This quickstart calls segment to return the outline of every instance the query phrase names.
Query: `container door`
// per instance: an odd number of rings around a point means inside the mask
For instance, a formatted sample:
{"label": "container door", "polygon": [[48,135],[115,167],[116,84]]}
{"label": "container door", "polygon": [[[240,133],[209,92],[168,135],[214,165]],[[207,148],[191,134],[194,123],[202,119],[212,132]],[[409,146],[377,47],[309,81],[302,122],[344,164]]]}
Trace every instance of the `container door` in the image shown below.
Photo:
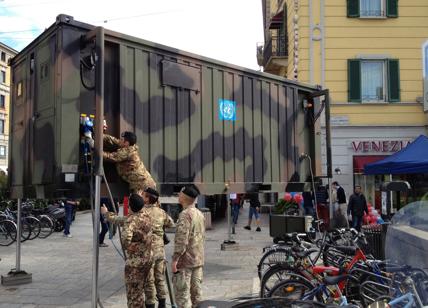
{"label": "container door", "polygon": [[32,148],[32,165],[33,169],[32,176],[32,185],[52,183],[55,163],[54,147],[55,123],[55,103],[54,78],[55,68],[54,64],[55,56],[56,37],[52,36],[44,42],[40,44],[35,54],[35,80],[34,107],[32,117],[32,126],[33,130],[32,137],[33,141]]}

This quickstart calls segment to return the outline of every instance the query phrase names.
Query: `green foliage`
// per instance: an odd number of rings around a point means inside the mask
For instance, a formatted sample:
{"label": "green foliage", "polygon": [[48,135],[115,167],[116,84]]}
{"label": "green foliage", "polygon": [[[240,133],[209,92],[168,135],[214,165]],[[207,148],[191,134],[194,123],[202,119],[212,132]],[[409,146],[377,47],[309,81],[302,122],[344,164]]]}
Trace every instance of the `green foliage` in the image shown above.
{"label": "green foliage", "polygon": [[87,198],[82,198],[79,203],[78,209],[76,209],[80,211],[87,210],[91,209],[91,207],[90,200]]}
{"label": "green foliage", "polygon": [[298,204],[292,199],[289,201],[285,201],[284,199],[280,199],[275,206],[273,211],[275,215],[276,214],[284,214],[286,211],[292,207],[298,207]]}

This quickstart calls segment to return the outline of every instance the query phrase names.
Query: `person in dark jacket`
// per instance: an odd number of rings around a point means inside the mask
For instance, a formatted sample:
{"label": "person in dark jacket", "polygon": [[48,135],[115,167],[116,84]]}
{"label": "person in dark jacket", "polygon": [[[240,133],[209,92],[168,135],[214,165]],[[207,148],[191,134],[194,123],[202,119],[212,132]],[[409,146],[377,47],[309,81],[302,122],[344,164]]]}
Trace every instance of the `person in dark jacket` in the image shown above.
{"label": "person in dark jacket", "polygon": [[362,194],[361,190],[361,186],[357,185],[355,187],[354,193],[349,199],[349,201],[347,211],[348,215],[352,215],[352,227],[356,229],[356,230],[360,232],[363,220],[363,216],[365,211],[367,215],[368,213],[368,209],[366,199],[364,195]]}
{"label": "person in dark jacket", "polygon": [[334,191],[336,191],[336,200],[337,204],[335,212],[337,227],[349,227],[347,216],[347,204],[345,192],[343,188],[344,187],[341,187],[337,181],[336,181],[332,183],[333,192]]}
{"label": "person in dark jacket", "polygon": [[311,216],[315,218],[314,203],[314,199],[313,195],[311,191],[304,191],[302,194],[303,199],[304,215],[309,216]]}

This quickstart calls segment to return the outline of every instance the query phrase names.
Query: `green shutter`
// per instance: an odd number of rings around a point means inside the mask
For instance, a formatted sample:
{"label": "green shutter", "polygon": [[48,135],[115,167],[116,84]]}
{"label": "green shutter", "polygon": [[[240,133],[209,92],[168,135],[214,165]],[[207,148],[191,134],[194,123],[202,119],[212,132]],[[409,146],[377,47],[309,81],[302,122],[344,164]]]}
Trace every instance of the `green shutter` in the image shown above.
{"label": "green shutter", "polygon": [[348,61],[348,101],[351,102],[361,102],[361,61],[357,59],[351,59],[349,60]]}
{"label": "green shutter", "polygon": [[388,77],[388,101],[391,102],[399,102],[400,100],[400,83],[399,64],[399,60],[395,59],[390,59],[387,61]]}
{"label": "green shutter", "polygon": [[360,0],[347,0],[347,17],[355,18],[360,16],[360,9],[359,4]]}
{"label": "green shutter", "polygon": [[386,0],[386,13],[387,17],[398,17],[398,0]]}

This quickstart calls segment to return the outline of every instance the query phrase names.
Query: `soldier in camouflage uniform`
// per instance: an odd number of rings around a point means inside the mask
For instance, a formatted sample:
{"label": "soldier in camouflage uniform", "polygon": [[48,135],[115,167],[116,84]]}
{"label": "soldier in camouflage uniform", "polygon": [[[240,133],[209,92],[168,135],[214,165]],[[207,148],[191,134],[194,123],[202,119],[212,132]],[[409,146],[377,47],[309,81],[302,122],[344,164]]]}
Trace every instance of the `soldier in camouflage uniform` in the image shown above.
{"label": "soldier in camouflage uniform", "polygon": [[158,201],[159,193],[155,190],[151,188],[147,188],[143,193],[143,197],[146,211],[150,216],[152,220],[152,231],[153,235],[152,239],[153,259],[153,264],[149,276],[147,284],[145,285],[146,303],[146,308],[154,308],[156,301],[156,295],[159,302],[158,308],[166,308],[166,300],[167,294],[165,280],[165,265],[164,234],[164,229],[169,228],[174,226],[174,222],[170,216],[161,208]]}
{"label": "soldier in camouflage uniform", "polygon": [[204,254],[205,226],[205,220],[203,214],[195,206],[194,202],[199,193],[198,189],[194,186],[187,186],[182,189],[179,195],[179,203],[183,206],[183,210],[180,214],[177,222],[177,226],[175,238],[175,244],[172,262],[173,281],[176,301],[179,308],[185,308],[196,307],[202,298],[201,285],[203,276]]}
{"label": "soldier in camouflage uniform", "polygon": [[131,213],[126,217],[118,217],[115,213],[109,212],[104,205],[101,209],[101,213],[105,215],[108,221],[123,226],[121,240],[124,248],[127,254],[127,258],[125,264],[125,282],[127,294],[128,308],[144,308],[144,287],[151,268],[153,259],[152,242],[151,219],[148,213],[143,209],[144,201],[141,196],[135,194],[131,194],[129,201]]}
{"label": "soldier in camouflage uniform", "polygon": [[143,190],[148,187],[156,188],[156,184],[149,172],[148,172],[140,158],[139,153],[138,146],[136,145],[137,139],[136,135],[134,133],[126,131],[121,134],[121,140],[106,134],[105,133],[103,141],[105,146],[118,149],[112,152],[103,152],[103,158],[107,161],[115,162],[117,171],[122,178],[124,180],[129,183],[130,192],[138,192]]}

